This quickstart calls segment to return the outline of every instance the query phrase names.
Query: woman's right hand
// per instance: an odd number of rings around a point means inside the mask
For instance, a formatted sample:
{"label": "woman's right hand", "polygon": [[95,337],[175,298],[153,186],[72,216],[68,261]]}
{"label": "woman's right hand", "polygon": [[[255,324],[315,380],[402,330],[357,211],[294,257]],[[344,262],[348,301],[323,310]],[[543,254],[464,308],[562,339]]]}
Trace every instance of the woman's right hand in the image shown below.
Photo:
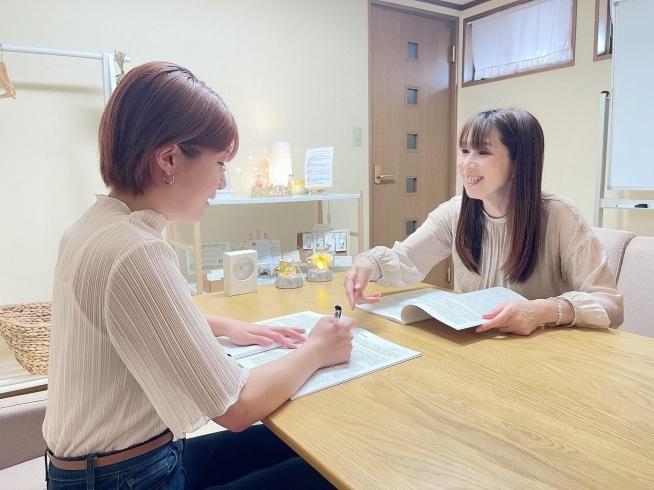
{"label": "woman's right hand", "polygon": [[362,255],[353,263],[345,278],[344,284],[346,296],[348,300],[350,308],[354,311],[356,304],[369,304],[381,302],[380,293],[375,293],[371,296],[364,296],[363,293],[370,280],[373,269],[370,259]]}
{"label": "woman's right hand", "polygon": [[224,414],[212,419],[218,424],[234,432],[242,431],[254,423],[269,415],[283,404],[290,397],[299,390],[317,369],[344,363],[351,359],[353,334],[351,330],[357,325],[353,318],[343,318],[334,325],[334,316],[320,318],[310,332],[305,344],[289,353],[266,364],[251,368],[247,382],[240,392],[237,399]]}
{"label": "woman's right hand", "polygon": [[333,317],[322,317],[311,330],[304,346],[312,346],[317,349],[319,359],[320,367],[326,367],[344,363],[350,360],[352,349],[352,345],[353,335],[351,331],[356,325],[356,320],[349,318],[343,318],[335,325]]}

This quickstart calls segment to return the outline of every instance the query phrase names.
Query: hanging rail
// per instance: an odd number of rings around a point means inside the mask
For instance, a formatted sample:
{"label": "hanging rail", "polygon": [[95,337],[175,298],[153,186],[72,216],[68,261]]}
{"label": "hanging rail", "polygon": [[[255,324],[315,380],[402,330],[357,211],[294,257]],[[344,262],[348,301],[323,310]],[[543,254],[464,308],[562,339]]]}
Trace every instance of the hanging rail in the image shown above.
{"label": "hanging rail", "polygon": [[[2,44],[2,51],[7,52],[25,53],[32,54],[49,55],[89,59],[93,59],[102,61],[103,82],[103,92],[105,104],[107,103],[111,94],[115,88],[116,84],[115,78],[114,53],[101,53],[54,49],[25,46],[10,45]],[[125,62],[131,62],[130,57],[125,57]]]}

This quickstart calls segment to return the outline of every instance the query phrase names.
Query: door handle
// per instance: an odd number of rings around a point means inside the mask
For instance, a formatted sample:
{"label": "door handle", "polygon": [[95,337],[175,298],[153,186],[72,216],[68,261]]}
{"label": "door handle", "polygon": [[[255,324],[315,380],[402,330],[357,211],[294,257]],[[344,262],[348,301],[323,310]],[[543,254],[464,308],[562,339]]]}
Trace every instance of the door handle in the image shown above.
{"label": "door handle", "polygon": [[377,184],[381,184],[383,179],[395,179],[395,176],[390,174],[381,174],[381,166],[379,165],[374,165],[374,183]]}

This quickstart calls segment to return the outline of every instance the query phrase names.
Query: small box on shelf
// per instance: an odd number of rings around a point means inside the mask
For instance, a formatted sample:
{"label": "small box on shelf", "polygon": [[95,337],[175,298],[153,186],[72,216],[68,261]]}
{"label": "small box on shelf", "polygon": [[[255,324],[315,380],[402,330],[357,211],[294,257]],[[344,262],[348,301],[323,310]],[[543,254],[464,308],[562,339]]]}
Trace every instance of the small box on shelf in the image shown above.
{"label": "small box on shelf", "polygon": [[224,278],[217,279],[217,274],[209,274],[203,276],[203,291],[206,293],[213,293],[220,292],[224,291]]}

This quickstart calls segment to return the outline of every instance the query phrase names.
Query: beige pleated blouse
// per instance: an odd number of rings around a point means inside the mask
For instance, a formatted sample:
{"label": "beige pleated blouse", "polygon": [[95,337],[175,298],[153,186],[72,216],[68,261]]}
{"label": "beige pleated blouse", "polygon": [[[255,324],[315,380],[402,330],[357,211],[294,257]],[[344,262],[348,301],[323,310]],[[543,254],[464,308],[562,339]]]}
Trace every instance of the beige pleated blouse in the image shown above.
{"label": "beige pleated blouse", "polygon": [[623,321],[623,302],[608,264],[608,255],[572,201],[561,196],[544,193],[542,199],[542,214],[543,246],[533,275],[525,283],[511,282],[502,272],[509,248],[507,217],[495,219],[485,215],[485,229],[480,274],[469,271],[461,261],[454,244],[461,204],[461,196],[456,196],[430,213],[425,223],[403,242],[396,242],[392,249],[385,247],[375,247],[370,252],[379,262],[382,276],[376,283],[384,286],[405,287],[420,282],[434,266],[451,255],[453,259],[456,280],[461,291],[466,292],[499,286],[508,288],[531,300],[559,296],[568,300],[574,307],[575,317],[573,325],[587,327],[618,327]]}
{"label": "beige pleated blouse", "polygon": [[54,282],[47,411],[42,431],[48,446],[57,456],[68,457],[119,450],[147,440],[169,428],[177,439],[225,412],[237,399],[248,378],[248,371],[226,355],[190,296],[187,284],[179,269],[177,257],[173,249],[163,241],[161,233],[167,223],[165,218],[153,211],[131,212],[123,202],[106,196],[97,196],[97,202],[62,236]]}

